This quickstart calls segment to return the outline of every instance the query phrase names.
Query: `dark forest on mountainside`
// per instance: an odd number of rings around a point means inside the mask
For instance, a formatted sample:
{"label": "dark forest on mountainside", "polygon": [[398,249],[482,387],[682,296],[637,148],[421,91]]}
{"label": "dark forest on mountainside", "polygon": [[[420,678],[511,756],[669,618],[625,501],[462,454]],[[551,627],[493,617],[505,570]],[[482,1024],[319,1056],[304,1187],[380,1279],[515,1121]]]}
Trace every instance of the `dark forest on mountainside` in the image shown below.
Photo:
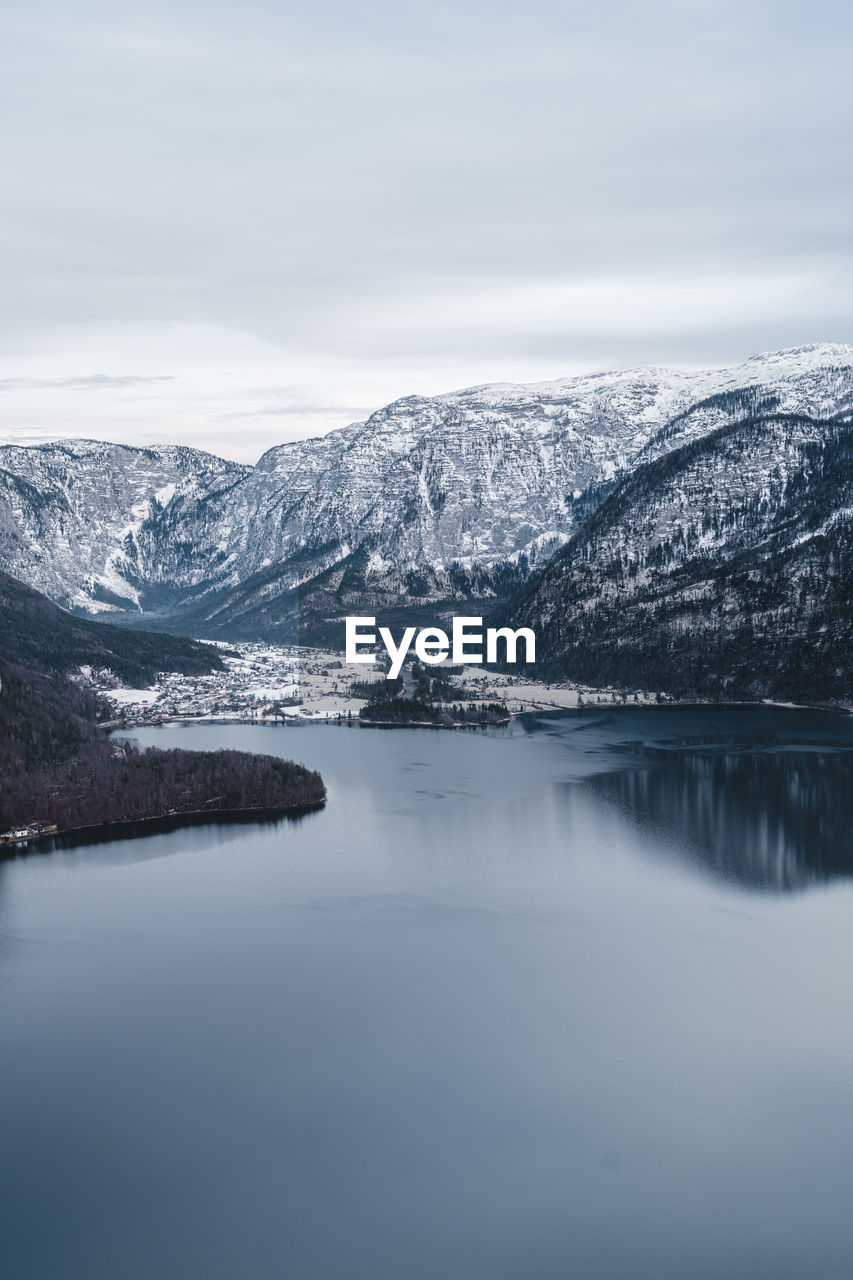
{"label": "dark forest on mountainside", "polygon": [[106,705],[65,677],[64,672],[82,664],[107,665],[130,678],[149,678],[158,670],[205,671],[222,664],[216,651],[189,641],[107,627],[75,619],[33,591],[2,574],[0,586],[0,829],[45,821],[61,829],[207,812],[280,811],[321,804],[326,793],[320,775],[280,758],[233,751],[140,750],[129,743],[111,741],[99,723],[108,713]]}
{"label": "dark forest on mountainside", "polygon": [[844,417],[822,422],[795,415],[774,415],[729,425],[639,468],[622,482],[509,611],[511,624],[535,627],[542,655],[533,675],[574,679],[591,685],[662,690],[675,697],[729,700],[766,698],[814,703],[848,703],[853,696],[853,428]]}

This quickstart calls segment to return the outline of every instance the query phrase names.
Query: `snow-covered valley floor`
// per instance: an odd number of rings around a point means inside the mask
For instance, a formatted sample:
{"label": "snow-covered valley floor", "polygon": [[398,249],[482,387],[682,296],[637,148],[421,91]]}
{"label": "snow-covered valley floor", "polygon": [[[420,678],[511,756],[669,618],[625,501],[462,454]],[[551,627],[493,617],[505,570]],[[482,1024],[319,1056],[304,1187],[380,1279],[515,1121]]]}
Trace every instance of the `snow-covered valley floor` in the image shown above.
{"label": "snow-covered valley floor", "polygon": [[[382,678],[365,665],[347,665],[341,653],[302,646],[284,647],[248,643],[228,646],[229,653],[240,655],[224,657],[225,670],[197,677],[163,672],[154,685],[141,689],[118,687],[109,672],[88,672],[86,682],[104,695],[115,706],[116,718],[126,725],[157,724],[175,720],[310,723],[357,717],[366,700],[350,691],[353,683]],[[479,702],[504,702],[513,715],[533,710],[553,710],[585,705],[623,703],[627,699],[620,690],[591,688],[571,683],[547,683],[485,670],[478,666],[466,666],[453,680],[476,695]],[[650,703],[658,700],[655,691],[630,691],[627,702]]]}

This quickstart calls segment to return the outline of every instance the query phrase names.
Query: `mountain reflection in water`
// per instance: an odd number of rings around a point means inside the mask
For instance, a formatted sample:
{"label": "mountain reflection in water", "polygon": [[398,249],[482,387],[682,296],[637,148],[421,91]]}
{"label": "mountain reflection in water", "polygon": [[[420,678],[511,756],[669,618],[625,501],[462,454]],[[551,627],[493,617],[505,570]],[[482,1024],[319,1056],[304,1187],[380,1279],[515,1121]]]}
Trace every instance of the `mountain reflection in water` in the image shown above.
{"label": "mountain reflection in water", "polygon": [[[141,746],[268,751],[318,769],[328,785],[329,804],[298,822],[189,827],[0,861],[0,1254],[9,1280],[401,1280],[803,1280],[851,1280],[853,1259],[849,1187],[853,1184],[852,1032],[846,976],[853,964],[853,860],[849,855],[853,717],[780,707],[592,707],[471,733],[203,723],[133,731]],[[821,892],[780,893],[824,882]]]}
{"label": "mountain reflection in water", "polygon": [[796,890],[837,877],[853,876],[853,752],[839,747],[782,743],[748,747],[734,743],[695,743],[634,747],[644,763],[637,767],[599,774],[582,784],[596,796],[615,804],[624,816],[653,833],[663,846],[693,859],[712,874],[760,890],[780,892]]}

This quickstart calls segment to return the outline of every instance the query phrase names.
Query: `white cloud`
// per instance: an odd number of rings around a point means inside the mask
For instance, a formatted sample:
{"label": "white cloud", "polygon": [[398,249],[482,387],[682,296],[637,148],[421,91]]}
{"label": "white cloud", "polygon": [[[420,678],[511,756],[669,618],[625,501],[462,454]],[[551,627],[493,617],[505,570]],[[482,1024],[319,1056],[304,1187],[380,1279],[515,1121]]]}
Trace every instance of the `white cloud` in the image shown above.
{"label": "white cloud", "polygon": [[845,163],[853,100],[846,64],[852,13],[839,4],[673,2],[582,5],[459,2],[417,7],[383,0],[299,5],[156,3],[129,12],[77,0],[62,5],[36,3],[7,16],[0,66],[7,117],[2,223],[4,306],[0,319],[1,430],[182,439],[248,458],[276,440],[339,426],[396,396],[494,380],[534,380],[613,365],[722,363],[766,348],[819,339],[853,340],[850,228],[853,188]]}

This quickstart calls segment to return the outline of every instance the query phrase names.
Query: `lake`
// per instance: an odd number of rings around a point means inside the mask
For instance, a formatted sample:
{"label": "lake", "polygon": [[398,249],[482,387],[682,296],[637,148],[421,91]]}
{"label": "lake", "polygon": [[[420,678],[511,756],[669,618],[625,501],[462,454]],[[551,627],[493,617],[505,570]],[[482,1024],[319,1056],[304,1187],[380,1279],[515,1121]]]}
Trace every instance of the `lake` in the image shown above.
{"label": "lake", "polygon": [[853,718],[779,708],[624,708],[525,718],[503,729],[462,732],[199,725],[133,731],[143,745],[252,749],[291,757],[323,772],[328,806],[297,820],[188,828],[29,853],[0,863],[0,1264],[9,1280],[362,1280],[563,1280],[842,1277],[853,1275],[853,1011]]}

